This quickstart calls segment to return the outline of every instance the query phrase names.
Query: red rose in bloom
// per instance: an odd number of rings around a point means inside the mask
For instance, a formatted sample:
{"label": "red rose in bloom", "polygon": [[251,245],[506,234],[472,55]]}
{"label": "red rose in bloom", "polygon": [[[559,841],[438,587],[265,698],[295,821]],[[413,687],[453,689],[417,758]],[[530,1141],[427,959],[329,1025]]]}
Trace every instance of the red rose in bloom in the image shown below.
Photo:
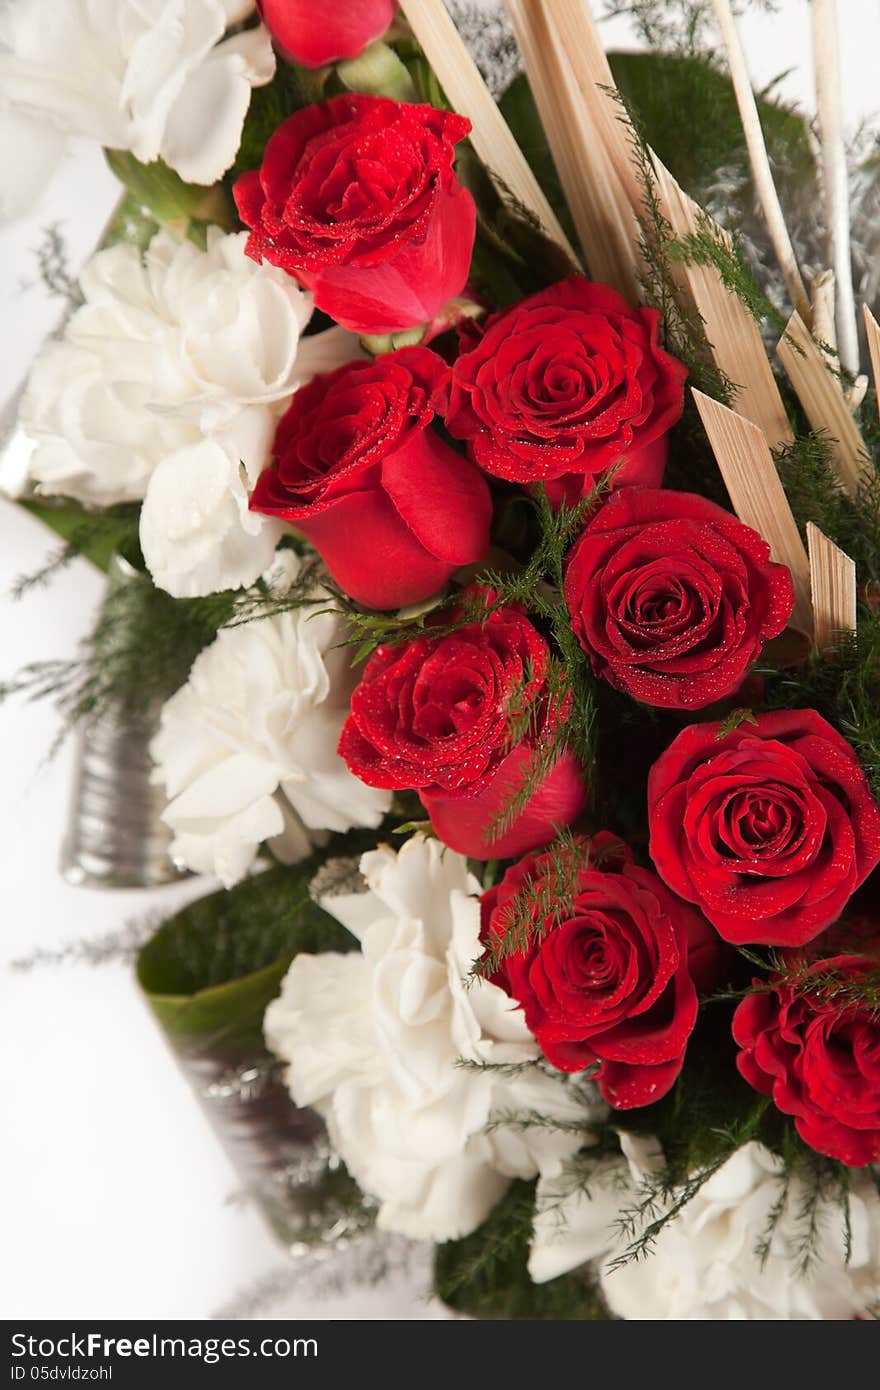
{"label": "red rose in bloom", "polygon": [[625,1109],[653,1103],[669,1091],[682,1069],[687,1043],[697,1017],[697,985],[708,987],[713,977],[720,943],[701,915],[675,898],[652,872],[634,865],[630,851],[608,834],[576,847],[582,862],[562,874],[553,855],[530,855],[509,869],[502,882],[482,896],[483,940],[521,930],[522,918],[533,920],[535,936],[527,949],[507,955],[493,980],[521,1004],[528,1025],[549,1062],[561,1070],[575,1072],[599,1063],[597,1080],[604,1099],[614,1108]]}
{"label": "red rose in bloom", "polygon": [[267,144],[261,169],[241,175],[233,191],[242,220],[253,229],[247,243],[247,255],[283,268],[312,290],[317,306],[348,329],[363,334],[384,334],[432,320],[442,306],[462,290],[468,275],[475,232],[475,204],[453,173],[454,146],[471,128],[466,118],[425,105],[400,104],[385,98],[348,93],[296,112],[273,133]]}
{"label": "red rose in bloom", "polygon": [[[546,642],[518,608],[504,607],[445,636],[424,635],[400,646],[377,648],[352,696],[350,714],[342,732],[338,750],[352,771],[371,787],[417,790],[439,836],[454,850],[477,858],[508,857],[552,840],[557,826],[570,823],[584,806],[585,790],[576,760],[566,750],[513,823],[499,835],[493,826],[521,784],[537,740],[548,739],[567,711],[545,695],[549,652]],[[530,729],[512,746],[513,713],[531,707]]]}
{"label": "red rose in bloom", "polygon": [[611,497],[592,520],[570,553],[565,584],[565,596],[574,632],[591,659],[595,673],[640,700],[653,705],[681,708],[704,706],[739,688],[749,664],[758,657],[766,640],[782,632],[793,607],[793,589],[788,568],[771,562],[769,546],[759,535],[719,507],[698,495],[644,488],[625,488]]}
{"label": "red rose in bloom", "polygon": [[288,520],[316,546],[335,581],[354,599],[374,608],[391,608],[419,601],[440,590],[457,567],[482,560],[488,548],[492,505],[487,483],[474,465],[459,455],[431,428],[436,394],[448,376],[448,367],[428,349],[410,348],[370,361],[355,361],[314,379],[296,393],[275,434],[273,465],[262,473],[251,500],[251,509]]}
{"label": "red rose in bloom", "polygon": [[718,722],[690,726],[681,732],[651,770],[648,786],[651,856],[658,872],[675,894],[697,904],[725,939],[736,944],[752,943],[796,946],[810,940],[837,918],[850,896],[880,861],[880,812],[852,748],[814,709],[759,714],[755,725],[744,723],[722,738]]}
{"label": "red rose in bloom", "polygon": [[[806,1143],[820,1153],[854,1167],[880,1161],[880,1019],[875,1011],[847,1001],[846,984],[870,973],[876,980],[878,961],[861,955],[839,955],[813,962],[795,988],[791,982],[779,981],[774,988],[761,990],[744,998],[733,1018],[733,1036],[742,1050],[737,1059],[740,1074],[758,1091],[769,1096],[783,1113],[794,1116],[796,1129]],[[810,975],[824,977],[811,992]],[[835,977],[834,988],[829,988],[829,976]]]}
{"label": "red rose in bloom", "polygon": [[344,0],[332,7],[316,4],[314,0],[257,0],[257,7],[278,49],[292,61],[311,68],[358,56],[369,44],[383,35],[393,20],[397,7],[397,0]]}
{"label": "red rose in bloom", "polygon": [[519,483],[544,482],[553,505],[579,498],[613,465],[625,460],[613,483],[661,484],[666,454],[665,433],[681,415],[686,368],[662,349],[659,339],[660,314],[654,309],[632,309],[613,289],[573,276],[490,318],[476,347],[463,353],[454,366],[447,426],[454,436],[467,441],[472,458],[489,473]]}

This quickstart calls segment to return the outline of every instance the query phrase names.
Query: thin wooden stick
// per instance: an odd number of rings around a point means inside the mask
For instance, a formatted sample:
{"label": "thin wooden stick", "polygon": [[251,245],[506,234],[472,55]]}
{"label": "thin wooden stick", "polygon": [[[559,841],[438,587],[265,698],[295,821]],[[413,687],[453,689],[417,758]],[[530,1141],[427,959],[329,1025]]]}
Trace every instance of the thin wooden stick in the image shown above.
{"label": "thin wooden stick", "polygon": [[452,106],[472,121],[472,144],[481,159],[517,201],[534,216],[550,238],[562,246],[576,264],[577,258],[557,218],[483,80],[442,0],[401,0],[401,8]]}
{"label": "thin wooden stick", "polygon": [[859,372],[859,348],[851,263],[849,192],[840,92],[840,71],[836,0],[811,0],[812,38],[817,110],[821,148],[826,225],[831,260],[836,280],[836,312],[840,362],[853,375]]}
{"label": "thin wooden stick", "polygon": [[856,631],[857,611],[856,567],[854,561],[840,549],[811,521],[806,526],[810,570],[815,646],[822,654],[835,646],[837,633]]}
{"label": "thin wooden stick", "polygon": [[507,0],[507,6],[543,125],[591,275],[613,287],[631,301],[639,298],[638,228],[627,198],[622,193],[610,157],[598,135],[570,64],[566,49],[552,26],[545,0]]}
{"label": "thin wooden stick", "polygon": [[867,460],[867,451],[839,386],[822,353],[798,314],[794,312],[776,350],[806,414],[812,429],[826,431],[829,435],[834,465],[843,487],[851,495],[856,492]]}
{"label": "thin wooden stick", "polygon": [[880,408],[880,326],[866,303],[862,308],[873,377],[878,400],[878,408]]}
{"label": "thin wooden stick", "polygon": [[[682,270],[697,309],[703,321],[714,360],[737,388],[736,404],[739,412],[757,425],[774,448],[792,439],[787,414],[768,360],[757,324],[738,298],[725,288],[714,266],[684,265]],[[658,188],[663,199],[667,217],[677,238],[685,237],[700,230],[700,209],[683,191],[663,164],[655,158],[654,165]]]}
{"label": "thin wooden stick", "polygon": [[812,628],[812,616],[809,562],[765,436],[757,425],[695,389],[693,395],[711,446],[735,510],[741,521],[755,530],[768,542],[774,559],[789,568],[795,592],[795,605],[792,617],[794,625],[809,633]]}
{"label": "thin wooden stick", "polygon": [[589,117],[594,136],[598,134],[614,169],[621,189],[635,214],[641,214],[644,202],[644,192],[633,156],[632,138],[628,128],[625,109],[615,95],[617,88],[588,0],[525,0],[532,10],[545,10],[560,47],[566,55]]}
{"label": "thin wooden stick", "polygon": [[783,214],[771,169],[757,106],[736,24],[729,0],[714,0],[715,13],[727,54],[729,68],[745,137],[751,169],[773,248],[786,285],[791,303],[807,323],[811,324],[810,305]]}

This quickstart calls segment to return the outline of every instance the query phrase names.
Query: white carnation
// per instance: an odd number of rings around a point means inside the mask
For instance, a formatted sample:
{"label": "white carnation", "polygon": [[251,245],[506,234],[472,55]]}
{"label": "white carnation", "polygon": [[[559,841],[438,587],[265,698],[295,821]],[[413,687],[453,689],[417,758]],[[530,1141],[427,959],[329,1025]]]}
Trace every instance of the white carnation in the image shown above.
{"label": "white carnation", "polygon": [[[163,816],[175,835],[171,853],[191,870],[216,874],[228,887],[247,873],[262,842],[268,839],[283,858],[305,858],[322,832],[342,832],[355,826],[377,827],[390,804],[390,794],[366,786],[351,774],[336,750],[355,681],[347,652],[338,646],[343,634],[343,618],[328,609],[326,598],[316,591],[315,604],[226,629],[196,659],[187,683],[166,703],[151,751],[170,802]],[[273,582],[283,568],[287,584],[296,578],[300,564],[291,551],[277,558]]]}
{"label": "white carnation", "polygon": [[[663,1161],[656,1144],[623,1135],[624,1160],[604,1159],[590,1178],[587,1191],[562,1173],[545,1176],[538,1185],[538,1206],[529,1269],[534,1280],[542,1282],[590,1261],[598,1261],[602,1292],[613,1314],[632,1320],[838,1320],[866,1314],[880,1297],[880,1199],[869,1175],[852,1172],[847,1217],[840,1203],[831,1197],[819,1199],[814,1254],[806,1270],[802,1266],[805,1185],[797,1177],[790,1179],[783,1206],[784,1183],[780,1160],[758,1142],[742,1146],[661,1231],[649,1255],[611,1269],[608,1264],[625,1247],[613,1225],[623,1208],[636,1206],[643,1195],[645,1178]],[[851,1245],[848,1261],[846,1247],[847,1218]]]}
{"label": "white carnation", "polygon": [[192,597],[253,584],[270,564],[283,528],[282,522],[249,511],[247,485],[238,459],[219,443],[206,440],[169,455],[158,464],[150,481],[140,518],[140,541],[144,559],[157,585],[178,597]]}
{"label": "white carnation", "polygon": [[0,209],[6,217],[24,212],[63,154],[68,136],[89,137],[107,148],[130,151],[144,164],[160,158],[189,182],[208,186],[218,181],[235,160],[253,88],[271,81],[276,66],[269,35],[262,25],[227,38],[226,27],[253,12],[253,0],[51,0],[14,0],[0,10],[0,132],[4,133]]}
{"label": "white carnation", "polygon": [[378,1225],[416,1238],[451,1239],[468,1234],[486,1218],[512,1177],[530,1177],[576,1150],[587,1136],[548,1127],[504,1126],[485,1132],[491,1119],[539,1112],[552,1119],[584,1121],[587,1115],[581,1093],[562,1078],[531,1067],[512,1074],[479,1064],[526,1063],[540,1055],[519,1008],[501,989],[484,980],[467,982],[472,963],[481,955],[479,885],[467,870],[466,860],[433,840],[416,835],[397,853],[385,847],[364,856],[361,865],[369,893],[324,899],[322,905],[346,925],[362,943],[361,954],[300,955],[292,963],[279,998],[268,1008],[264,1030],[270,1047],[289,1062],[288,1083],[296,1104],[315,1106],[326,1119],[332,1141],[363,1190],[379,1201]]}
{"label": "white carnation", "polygon": [[248,512],[247,498],[269,457],[277,420],[296,388],[316,372],[330,369],[358,353],[357,340],[339,328],[302,339],[313,308],[311,297],[281,270],[254,262],[243,253],[247,234],[225,235],[213,227],[205,250],[158,233],[144,254],[127,244],[100,251],[86,266],[80,279],[85,303],[70,318],[62,340],[49,345],[36,364],[21,406],[21,423],[35,443],[29,471],[40,492],[70,496],[90,505],[104,506],[145,499],[142,540],[148,564],[157,583],[176,596],[202,594],[251,582],[267,566],[280,526]]}

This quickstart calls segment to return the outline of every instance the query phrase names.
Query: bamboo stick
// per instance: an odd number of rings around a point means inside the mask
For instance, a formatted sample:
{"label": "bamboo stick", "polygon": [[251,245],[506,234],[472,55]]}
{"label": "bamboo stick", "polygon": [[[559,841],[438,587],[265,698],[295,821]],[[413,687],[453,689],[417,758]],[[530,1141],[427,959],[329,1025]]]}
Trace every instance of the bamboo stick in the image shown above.
{"label": "bamboo stick", "polygon": [[545,0],[505,0],[539,112],[591,276],[615,288],[630,301],[639,299],[638,227],[626,197],[621,190],[611,159],[597,133],[559,35],[553,28]]}
{"label": "bamboo stick", "polygon": [[782,272],[791,303],[807,323],[811,324],[810,305],[783,214],[771,169],[757,106],[742,46],[729,0],[714,0],[715,13],[727,54],[729,68],[745,137],[749,160],[757,192],[778,264]]}
{"label": "bamboo stick", "polygon": [[863,314],[872,371],[878,402],[878,408],[880,408],[880,326],[866,303],[863,307]]}
{"label": "bamboo stick", "polygon": [[857,490],[867,456],[867,452],[836,378],[832,374],[822,353],[798,314],[794,312],[776,350],[806,414],[812,429],[827,431],[830,438],[833,462],[843,487],[851,495]]}
{"label": "bamboo stick", "polygon": [[836,313],[840,361],[847,370],[855,375],[859,372],[859,349],[851,264],[849,192],[840,92],[840,72],[836,0],[811,0],[812,38],[817,110],[822,160],[826,229],[829,240],[830,260],[835,272],[836,286]]}
{"label": "bamboo stick", "polygon": [[740,520],[758,532],[769,544],[773,558],[789,568],[795,592],[795,603],[792,619],[794,625],[809,633],[812,628],[812,614],[809,560],[775,466],[765,435],[755,423],[695,389],[693,395],[711,446],[735,510]]}
{"label": "bamboo stick", "polygon": [[815,646],[821,654],[835,647],[835,636],[841,632],[856,632],[857,618],[856,566],[852,559],[839,548],[812,522],[808,522],[806,528],[811,580],[811,587]]}
{"label": "bamboo stick", "polygon": [[401,8],[452,106],[472,122],[471,140],[479,157],[519,203],[533,215],[549,237],[560,245],[576,264],[577,258],[558,220],[483,80],[442,0],[401,0]]}
{"label": "bamboo stick", "polygon": [[[787,415],[755,321],[737,297],[726,289],[715,267],[685,265],[682,272],[702,320],[715,362],[737,387],[736,409],[761,429],[773,447],[790,441],[792,437]],[[676,236],[685,237],[699,230],[699,208],[684,192],[658,159],[654,163],[658,188],[663,199],[668,219]]]}

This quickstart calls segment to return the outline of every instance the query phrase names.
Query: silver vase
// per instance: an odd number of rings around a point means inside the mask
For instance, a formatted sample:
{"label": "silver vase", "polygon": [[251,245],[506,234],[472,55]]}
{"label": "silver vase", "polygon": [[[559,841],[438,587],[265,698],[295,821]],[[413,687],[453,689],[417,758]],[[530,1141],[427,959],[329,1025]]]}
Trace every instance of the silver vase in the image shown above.
{"label": "silver vase", "polygon": [[[68,883],[92,887],[143,888],[161,885],[182,876],[170,857],[171,833],[160,818],[167,801],[161,788],[151,781],[152,762],[148,748],[157,728],[163,702],[157,700],[145,707],[120,699],[86,722],[80,730],[67,831],[61,853],[61,872]],[[110,594],[125,585],[149,582],[121,557],[115,555],[109,564],[108,581]]]}

